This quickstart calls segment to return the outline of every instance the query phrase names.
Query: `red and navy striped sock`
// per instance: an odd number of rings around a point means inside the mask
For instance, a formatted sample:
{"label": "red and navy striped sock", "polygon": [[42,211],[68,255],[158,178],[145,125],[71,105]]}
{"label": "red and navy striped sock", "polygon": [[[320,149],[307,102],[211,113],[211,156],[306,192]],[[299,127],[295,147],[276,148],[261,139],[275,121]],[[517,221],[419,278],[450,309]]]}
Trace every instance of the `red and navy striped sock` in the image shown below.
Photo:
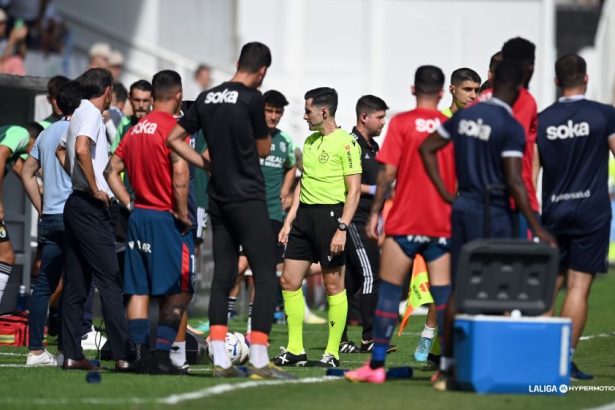
{"label": "red and navy striped sock", "polygon": [[389,343],[398,320],[399,313],[398,313],[402,287],[382,280],[379,289],[378,302],[376,307],[373,325],[373,342],[374,342],[370,367],[374,369],[384,366],[386,356]]}

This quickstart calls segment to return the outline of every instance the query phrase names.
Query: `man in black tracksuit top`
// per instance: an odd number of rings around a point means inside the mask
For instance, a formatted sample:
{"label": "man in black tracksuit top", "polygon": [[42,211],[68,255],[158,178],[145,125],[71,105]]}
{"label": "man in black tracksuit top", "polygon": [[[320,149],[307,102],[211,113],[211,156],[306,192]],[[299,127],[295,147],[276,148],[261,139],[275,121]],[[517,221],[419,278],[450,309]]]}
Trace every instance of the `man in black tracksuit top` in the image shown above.
{"label": "man in black tracksuit top", "polygon": [[367,95],[360,98],[356,103],[357,125],[352,129],[352,134],[361,148],[361,163],[362,167],[361,188],[361,197],[356,213],[349,227],[348,256],[346,267],[346,287],[348,291],[348,298],[352,299],[360,290],[360,297],[359,304],[363,329],[361,346],[356,346],[353,342],[349,341],[345,329],[339,352],[347,353],[371,352],[373,346],[372,335],[372,322],[378,297],[377,292],[379,281],[378,271],[380,260],[380,251],[377,242],[368,238],[365,231],[376,187],[377,175],[381,164],[375,159],[380,146],[373,138],[379,136],[384,126],[387,106],[383,100],[373,95]]}

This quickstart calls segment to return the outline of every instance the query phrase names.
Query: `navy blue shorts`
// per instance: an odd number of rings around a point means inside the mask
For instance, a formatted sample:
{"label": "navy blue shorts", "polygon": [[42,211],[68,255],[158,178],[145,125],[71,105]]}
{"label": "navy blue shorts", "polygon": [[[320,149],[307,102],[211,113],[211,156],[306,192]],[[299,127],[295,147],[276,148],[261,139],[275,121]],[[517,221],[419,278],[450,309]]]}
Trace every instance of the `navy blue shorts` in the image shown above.
{"label": "navy blue shorts", "polygon": [[509,209],[501,207],[491,207],[489,210],[490,231],[486,233],[485,226],[485,221],[484,206],[480,203],[472,201],[459,199],[454,202],[452,212],[451,264],[452,276],[454,278],[457,271],[457,266],[462,247],[467,243],[477,239],[494,238],[512,238],[518,236],[518,232],[514,232],[514,219],[513,214]]}
{"label": "navy blue shorts", "polygon": [[609,245],[610,231],[610,222],[590,234],[576,235],[556,235],[560,253],[560,272],[564,272],[570,269],[581,272],[593,274],[607,271],[607,258]]}
{"label": "navy blue shorts", "polygon": [[131,213],[128,223],[128,228],[124,269],[124,293],[130,295],[143,295],[162,296],[180,293],[193,293],[194,267],[195,263],[194,254],[194,237],[190,231],[182,234],[178,223],[170,212],[141,209],[136,209]]}
{"label": "navy blue shorts", "polygon": [[434,261],[450,251],[450,239],[443,237],[434,237],[414,235],[410,235],[408,236],[392,236],[392,238],[400,247],[409,258],[414,259],[417,254],[419,254],[428,262]]}

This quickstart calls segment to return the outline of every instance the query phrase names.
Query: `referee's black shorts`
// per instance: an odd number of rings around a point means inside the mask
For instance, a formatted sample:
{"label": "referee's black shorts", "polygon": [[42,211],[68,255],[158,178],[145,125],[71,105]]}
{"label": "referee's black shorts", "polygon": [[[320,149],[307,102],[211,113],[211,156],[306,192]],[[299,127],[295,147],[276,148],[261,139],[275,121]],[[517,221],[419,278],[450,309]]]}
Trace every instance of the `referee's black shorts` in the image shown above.
{"label": "referee's black shorts", "polygon": [[291,229],[285,254],[285,259],[302,260],[310,261],[316,263],[320,263],[322,268],[332,268],[344,266],[345,262],[345,252],[336,256],[332,256],[330,252],[331,241],[337,229],[339,223],[338,220],[341,216],[343,211],[343,204],[325,205],[308,205],[301,203]]}

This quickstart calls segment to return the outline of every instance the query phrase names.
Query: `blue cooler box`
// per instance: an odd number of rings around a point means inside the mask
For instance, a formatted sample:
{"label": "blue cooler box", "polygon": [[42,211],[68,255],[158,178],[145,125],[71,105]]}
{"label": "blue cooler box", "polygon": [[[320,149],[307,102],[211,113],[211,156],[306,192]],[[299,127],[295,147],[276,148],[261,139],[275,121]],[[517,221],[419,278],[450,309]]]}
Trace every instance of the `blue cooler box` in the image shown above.
{"label": "blue cooler box", "polygon": [[482,315],[457,315],[454,326],[454,355],[456,362],[456,378],[458,386],[465,390],[473,390],[479,393],[522,393],[560,394],[559,385],[570,386],[570,374],[571,320],[562,318],[490,316]]}

